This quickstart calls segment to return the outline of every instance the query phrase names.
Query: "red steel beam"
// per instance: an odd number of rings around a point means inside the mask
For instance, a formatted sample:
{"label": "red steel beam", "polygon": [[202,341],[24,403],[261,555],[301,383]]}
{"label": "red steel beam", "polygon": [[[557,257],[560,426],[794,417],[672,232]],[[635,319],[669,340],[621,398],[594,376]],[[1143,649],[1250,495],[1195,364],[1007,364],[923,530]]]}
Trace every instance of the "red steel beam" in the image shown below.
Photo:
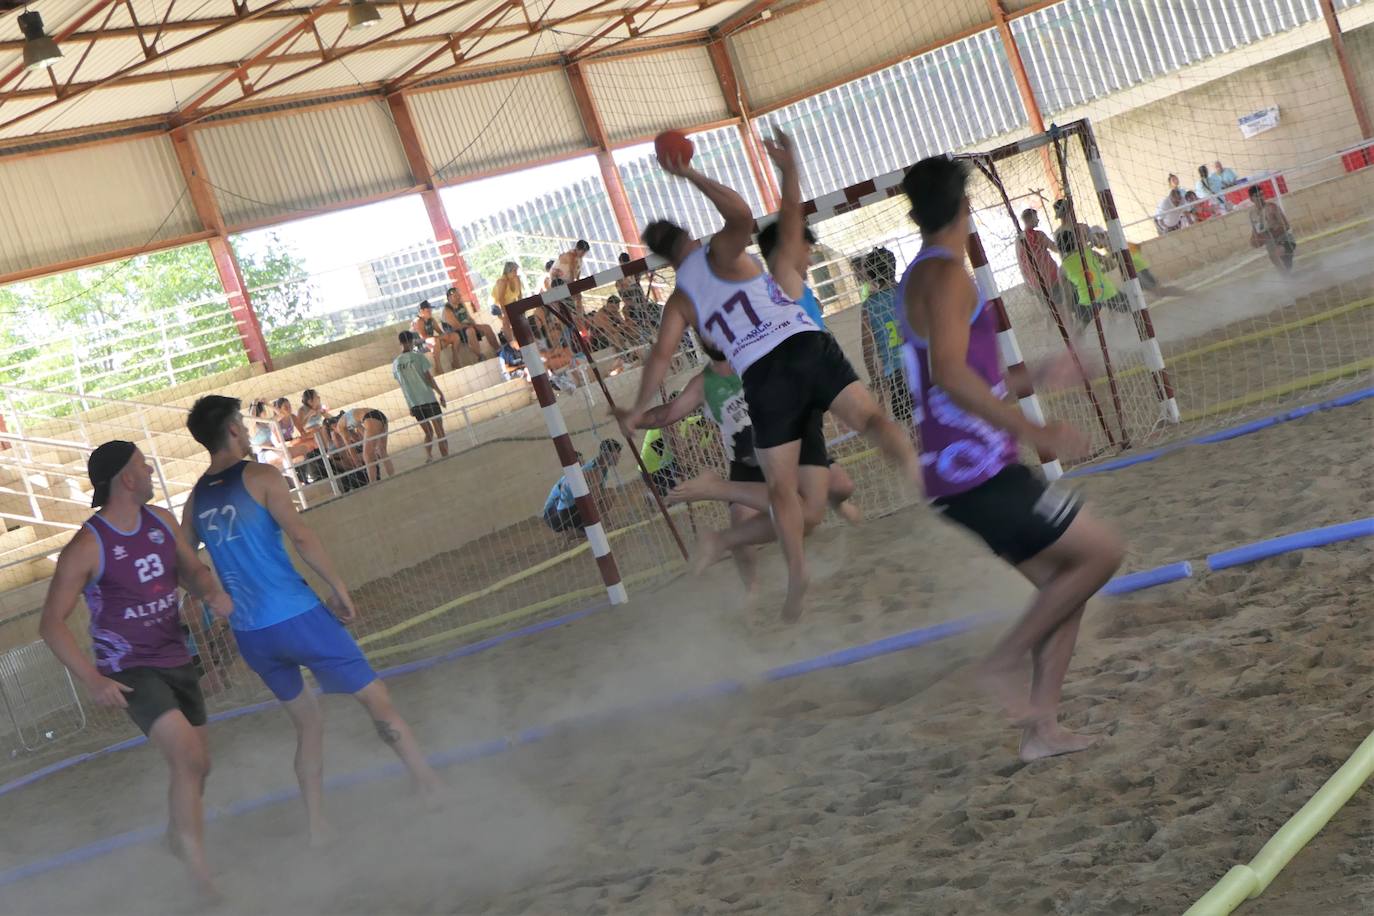
{"label": "red steel beam", "polygon": [[725,38],[717,37],[710,41],[707,47],[717,79],[728,110],[736,118],[743,148],[749,161],[766,212],[776,212],[781,206],[780,190],[770,164],[767,160],[760,140],[753,128],[747,95],[734,67]]}
{"label": "red steel beam", "polygon": [[431,64],[435,60],[451,52],[455,55],[455,60],[461,62],[462,56],[455,46],[461,39],[485,25],[485,21],[493,16],[497,16],[497,21],[483,31],[477,41],[491,34],[505,14],[513,9],[523,9],[523,5],[517,2],[503,4],[493,9],[471,26],[456,35],[452,34],[444,36],[444,43],[438,48],[397,76],[385,82],[388,87],[403,86],[408,79]]}
{"label": "red steel beam", "polygon": [[[1029,126],[1034,134],[1044,133],[1045,125],[1042,113],[1006,12],[1001,0],[987,0],[987,5],[996,25],[1026,113]],[[1048,148],[1042,147],[1039,152],[1044,172],[1056,199],[1064,194],[1058,172],[1054,167]]]}
{"label": "red steel beam", "polygon": [[610,150],[610,140],[580,65],[572,62],[565,70],[586,134],[596,148],[596,158],[622,240],[634,253],[640,254],[640,242],[638,224],[623,183],[621,175]]}
{"label": "red steel beam", "polygon": [[1374,129],[1371,125],[1370,115],[1346,51],[1342,30],[1332,0],[1319,0],[1320,5],[1329,31],[1331,41],[1351,102],[1361,139],[1374,138]]}
{"label": "red steel beam", "polygon": [[[0,124],[0,129],[8,128],[23,121],[93,90],[116,82],[120,77],[143,68],[150,64],[167,56],[197,44],[243,21],[249,21],[266,12],[294,0],[269,0],[265,5],[236,19],[197,35],[173,47],[154,54],[106,77],[83,85],[80,89],[69,92],[62,97],[16,116]],[[338,0],[328,0],[328,2],[338,2]]]}
{"label": "red steel beam", "polygon": [[757,0],[716,25],[710,32],[715,36],[727,36],[733,31],[755,19],[761,14],[777,4],[781,0]]}

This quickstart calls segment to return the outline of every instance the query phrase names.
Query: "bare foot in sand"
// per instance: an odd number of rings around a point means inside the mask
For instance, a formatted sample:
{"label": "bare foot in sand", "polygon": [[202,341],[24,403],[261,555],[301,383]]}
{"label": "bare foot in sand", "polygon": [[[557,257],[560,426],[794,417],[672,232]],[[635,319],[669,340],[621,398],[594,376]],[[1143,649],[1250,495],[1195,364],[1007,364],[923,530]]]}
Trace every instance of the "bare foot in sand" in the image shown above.
{"label": "bare foot in sand", "polygon": [[1020,759],[1026,763],[1039,759],[1073,753],[1088,749],[1098,742],[1096,737],[1080,735],[1070,732],[1059,725],[1052,718],[1027,726],[1023,729],[1019,753]]}
{"label": "bare foot in sand", "polygon": [[804,610],[804,601],[806,592],[809,586],[809,575],[804,573],[797,576],[789,576],[787,592],[781,615],[782,622],[793,623],[800,619]]}
{"label": "bare foot in sand", "polygon": [[1022,725],[1042,719],[1041,711],[1034,708],[1029,699],[1029,679],[1028,666],[1017,666],[1005,668],[994,665],[989,659],[977,664],[974,673],[974,678],[978,688],[991,697],[1014,723]]}
{"label": "bare foot in sand", "polygon": [[864,517],[862,511],[850,500],[845,500],[835,507],[836,513],[848,523],[851,525],[857,525],[861,523]]}
{"label": "bare foot in sand", "polygon": [[724,553],[724,547],[719,534],[715,532],[703,532],[698,539],[689,564],[689,575],[697,576],[702,574],[710,566],[719,561]]}
{"label": "bare foot in sand", "polygon": [[680,483],[671,489],[667,495],[666,501],[669,505],[702,501],[712,499],[715,486],[721,482],[721,477],[713,472],[704,472],[701,474]]}

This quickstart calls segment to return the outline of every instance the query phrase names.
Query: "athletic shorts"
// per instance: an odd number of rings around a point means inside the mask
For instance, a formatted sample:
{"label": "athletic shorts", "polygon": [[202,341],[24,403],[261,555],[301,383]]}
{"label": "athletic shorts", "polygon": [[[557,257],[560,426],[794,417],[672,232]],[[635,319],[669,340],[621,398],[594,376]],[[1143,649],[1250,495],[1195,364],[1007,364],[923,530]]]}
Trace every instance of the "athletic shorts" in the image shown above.
{"label": "athletic shorts", "polygon": [[356,693],[376,679],[376,674],[347,628],[321,603],[306,612],[271,626],[254,630],[234,631],[240,654],[250,669],[257,673],[278,700],[288,702],[299,696],[304,686],[301,667],[309,669],[325,693]]}
{"label": "athletic shorts", "polygon": [[1150,269],[1146,268],[1137,271],[1137,277],[1143,289],[1148,290],[1152,290],[1157,288],[1159,284]]}
{"label": "athletic shorts", "polygon": [[807,451],[806,437],[821,435],[820,448],[824,451],[822,415],[845,388],[859,379],[833,335],[823,332],[806,332],[791,336],[747,369],[742,376],[744,394],[751,418],[756,448],[770,448],[803,439],[803,450]]}
{"label": "athletic shorts", "polygon": [[194,663],[171,667],[139,666],[106,675],[111,679],[131,688],[133,692],[125,695],[128,716],[144,734],[148,735],[155,722],[166,712],[180,711],[192,726],[204,726],[207,721],[205,700],[199,683],[200,676]]}
{"label": "athletic shorts", "polygon": [[679,480],[675,464],[670,462],[650,474],[651,483],[660,496],[666,496],[669,491],[678,484]]}
{"label": "athletic shorts", "polygon": [[424,422],[440,416],[442,412],[438,402],[431,402],[410,407],[410,414],[417,422]]}
{"label": "athletic shorts", "polygon": [[761,467],[756,464],[747,464],[738,460],[734,460],[729,464],[728,481],[735,482],[766,483]]}
{"label": "athletic shorts", "polygon": [[550,508],[544,515],[544,520],[553,531],[560,533],[570,530],[580,530],[585,527],[580,516],[577,506],[575,504],[568,509]]}
{"label": "athletic shorts", "polygon": [[1019,564],[1034,557],[1057,541],[1071,525],[1081,505],[1076,493],[1066,487],[1048,484],[1035,472],[1022,464],[1012,464],[984,483],[963,493],[934,500],[932,504],[937,511],[982,538],[994,552],[1013,564]]}

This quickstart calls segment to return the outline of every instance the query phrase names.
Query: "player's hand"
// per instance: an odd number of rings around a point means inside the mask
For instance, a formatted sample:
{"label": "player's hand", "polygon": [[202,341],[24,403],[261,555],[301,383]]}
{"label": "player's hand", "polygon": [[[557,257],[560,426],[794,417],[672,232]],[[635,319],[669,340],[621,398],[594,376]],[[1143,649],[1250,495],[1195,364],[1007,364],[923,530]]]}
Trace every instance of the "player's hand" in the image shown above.
{"label": "player's hand", "polygon": [[781,130],[775,128],[773,138],[763,140],[763,146],[776,167],[781,171],[796,167],[795,152],[795,146],[790,136]]}
{"label": "player's hand", "polygon": [[636,411],[632,408],[617,407],[612,412],[613,416],[628,430],[633,431],[639,428],[639,424],[643,417],[643,413]]}
{"label": "player's hand", "polygon": [[92,699],[97,705],[123,708],[127,708],[127,702],[124,695],[133,693],[133,688],[104,676],[97,675],[94,679],[88,681],[86,685]]}
{"label": "player's hand", "polygon": [[234,609],[233,601],[228,594],[220,588],[203,598],[203,603],[208,607],[215,618],[227,621],[232,614]]}
{"label": "player's hand", "polygon": [[676,155],[669,155],[660,161],[663,169],[671,175],[684,178],[690,177],[693,171],[690,165],[690,157],[683,157]]}
{"label": "player's hand", "polygon": [[358,612],[348,592],[336,590],[327,602],[327,607],[341,623],[348,625],[356,621],[358,617]]}
{"label": "player's hand", "polygon": [[1038,451],[1050,454],[1059,459],[1066,459],[1080,457],[1087,454],[1091,446],[1089,438],[1076,428],[1060,421],[1051,421],[1045,426],[1035,428],[1028,437],[1031,443]]}
{"label": "player's hand", "polygon": [[1065,389],[1081,381],[1083,377],[1072,353],[1064,352],[1037,366],[1033,373],[1033,385],[1036,390],[1052,391]]}

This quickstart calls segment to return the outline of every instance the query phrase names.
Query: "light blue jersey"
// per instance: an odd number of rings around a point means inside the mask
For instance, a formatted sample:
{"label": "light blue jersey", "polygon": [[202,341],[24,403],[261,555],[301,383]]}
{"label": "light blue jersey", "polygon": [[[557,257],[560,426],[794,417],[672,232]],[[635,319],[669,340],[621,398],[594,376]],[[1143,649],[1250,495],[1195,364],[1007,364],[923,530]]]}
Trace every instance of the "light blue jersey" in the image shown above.
{"label": "light blue jersey", "polygon": [[799,300],[798,304],[813,321],[818,325],[821,330],[827,330],[819,302],[814,292],[809,286],[805,286],[803,297]]}
{"label": "light blue jersey", "polygon": [[310,611],[320,604],[319,598],[295,569],[285,549],[281,528],[269,512],[250,495],[242,479],[248,462],[242,462],[218,474],[206,474],[198,481],[193,491],[194,529],[198,538],[206,545],[219,579],[235,604],[229,622],[234,631],[250,631],[269,627]]}
{"label": "light blue jersey", "polygon": [[873,292],[862,304],[863,314],[885,377],[892,377],[901,367],[901,352],[902,338],[895,312],[895,289],[890,288]]}

